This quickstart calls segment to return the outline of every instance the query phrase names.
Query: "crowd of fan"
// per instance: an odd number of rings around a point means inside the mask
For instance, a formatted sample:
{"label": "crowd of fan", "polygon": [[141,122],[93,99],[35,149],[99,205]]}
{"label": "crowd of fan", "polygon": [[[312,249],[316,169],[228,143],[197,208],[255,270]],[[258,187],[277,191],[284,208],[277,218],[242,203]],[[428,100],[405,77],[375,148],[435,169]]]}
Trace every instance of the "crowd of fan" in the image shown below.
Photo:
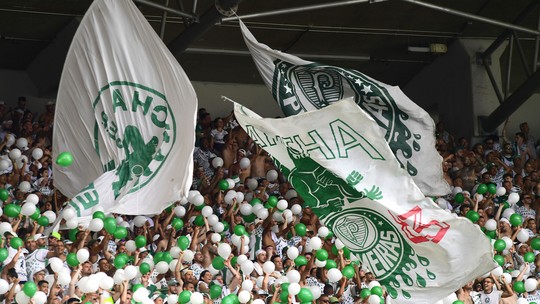
{"label": "crowd of fan", "polygon": [[[199,109],[194,156],[194,175],[190,195],[158,215],[137,216],[109,215],[96,208],[91,223],[50,233],[47,229],[63,211],[68,199],[53,187],[51,150],[54,104],[48,103],[44,112],[36,117],[26,107],[26,100],[22,96],[13,110],[0,101],[0,116],[3,120],[0,136],[0,197],[4,202],[2,221],[0,299],[5,303],[158,303],[229,304],[300,303],[315,302],[319,304],[383,303],[387,295],[372,273],[352,257],[347,249],[319,221],[309,208],[302,208],[302,199],[279,172],[268,154],[254,143],[238,125],[233,114],[213,120],[205,109]],[[531,303],[540,301],[537,279],[540,270],[540,239],[536,239],[540,191],[536,145],[525,122],[514,138],[490,136],[472,146],[467,138],[455,139],[440,122],[437,126],[437,149],[443,157],[445,178],[453,189],[453,194],[433,200],[442,208],[473,221],[493,240],[495,259],[501,266],[485,276],[472,281],[447,299],[444,303]],[[9,160],[15,147],[20,148],[22,156]]]}

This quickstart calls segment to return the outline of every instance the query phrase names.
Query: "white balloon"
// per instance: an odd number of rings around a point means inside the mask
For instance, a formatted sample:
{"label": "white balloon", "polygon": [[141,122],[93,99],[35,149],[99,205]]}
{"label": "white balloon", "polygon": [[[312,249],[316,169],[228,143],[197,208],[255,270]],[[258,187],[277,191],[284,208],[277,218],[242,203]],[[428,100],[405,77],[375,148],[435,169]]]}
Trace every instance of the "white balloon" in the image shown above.
{"label": "white balloon", "polygon": [[225,243],[222,243],[218,245],[218,249],[217,249],[219,256],[226,260],[228,259],[232,251],[231,247],[229,244]]}
{"label": "white balloon", "polygon": [[146,288],[142,287],[139,287],[133,294],[133,299],[137,302],[144,302],[149,296],[149,292]]}
{"label": "white balloon", "polygon": [[256,283],[256,284],[258,288],[262,288],[264,279],[264,276],[259,276],[258,278],[257,276]]}
{"label": "white balloon", "polygon": [[6,135],[7,139],[6,146],[9,147],[10,147],[15,143],[16,139],[14,135],[10,133]]}
{"label": "white balloon", "polygon": [[69,206],[65,208],[64,208],[62,212],[62,215],[64,219],[68,220],[74,218],[76,215],[76,211],[73,207]]}
{"label": "white balloon", "polygon": [[503,273],[504,272],[502,267],[500,266],[498,266],[498,267],[491,271],[491,275],[492,274],[496,277],[500,277]]}
{"label": "white balloon", "polygon": [[171,256],[176,259],[178,259],[182,250],[177,246],[173,246],[172,248],[171,246],[170,252]]}
{"label": "white balloon", "polygon": [[21,208],[21,214],[25,216],[30,216],[34,214],[37,208],[36,205],[30,202],[27,202],[26,204],[25,202]]}
{"label": "white balloon", "polygon": [[263,264],[262,269],[263,267],[263,272],[267,274],[271,274],[275,269],[275,264],[271,261],[267,261]]}
{"label": "white balloon", "polygon": [[299,283],[301,278],[301,277],[300,273],[296,270],[295,271],[294,269],[287,272],[286,275],[287,278],[290,283]]}
{"label": "white balloon", "polygon": [[226,179],[226,180],[228,184],[228,189],[233,189],[235,187],[235,183],[233,179],[229,178]]}
{"label": "white balloon", "polygon": [[247,291],[250,292],[251,292],[254,286],[253,281],[249,279],[245,280],[244,280],[241,285],[242,289]]}
{"label": "white balloon", "polygon": [[506,189],[503,187],[499,187],[498,189],[497,187],[496,194],[498,196],[502,196],[506,194]]}
{"label": "white balloon", "polygon": [[232,190],[230,190],[225,194],[224,199],[225,203],[230,205],[231,204],[233,203],[234,199],[238,198],[237,197],[237,195],[236,191]]}
{"label": "white balloon", "polygon": [[59,273],[63,268],[63,264],[64,262],[60,259],[56,257],[51,257],[49,260],[49,264],[54,273]]}
{"label": "white balloon", "polygon": [[242,271],[244,275],[249,275],[253,272],[254,266],[253,262],[249,260],[245,260],[240,266]]}
{"label": "white balloon", "polygon": [[270,182],[273,182],[277,180],[278,176],[278,175],[277,171],[272,169],[273,170],[269,170],[266,175],[266,179]]}
{"label": "white balloon", "polygon": [[166,273],[169,269],[169,267],[168,263],[164,261],[159,261],[155,266],[156,271],[161,274],[162,274]]}
{"label": "white balloon", "polygon": [[529,239],[529,233],[525,230],[523,229],[518,232],[517,237],[518,241],[522,243],[526,243]]}
{"label": "white balloon", "polygon": [[9,292],[9,284],[6,280],[2,279],[0,279],[0,295],[2,295],[6,293],[8,290]]}
{"label": "white balloon", "polygon": [[525,289],[528,293],[529,292],[536,290],[538,284],[537,280],[538,279],[530,278],[526,280],[524,284],[525,285]]}
{"label": "white balloon", "polygon": [[73,229],[79,226],[77,225],[79,224],[77,218],[73,218],[68,220],[67,219],[65,226],[69,229]]}
{"label": "white balloon", "polygon": [[213,233],[211,236],[211,241],[215,243],[217,243],[221,241],[221,235],[217,233]]}
{"label": "white balloon", "polygon": [[200,206],[200,205],[204,204],[204,198],[203,196],[199,194],[194,197],[192,202],[191,203],[196,206]]}
{"label": "white balloon", "polygon": [[184,206],[185,205],[188,203],[188,198],[184,197],[182,197],[179,202],[180,204],[180,205]]}
{"label": "white balloon", "polygon": [[186,213],[186,209],[182,206],[177,206],[174,208],[174,212],[177,217],[184,217],[184,216]]}
{"label": "white balloon", "polygon": [[56,215],[53,211],[49,210],[43,213],[43,216],[47,217],[49,221],[49,223],[53,223],[56,219]]}
{"label": "white balloon", "polygon": [[31,189],[31,184],[27,181],[22,181],[21,183],[20,181],[18,188],[21,192],[26,193]]}
{"label": "white balloon", "polygon": [[258,183],[256,179],[251,178],[249,179],[248,179],[246,183],[248,187],[250,190],[254,190],[258,187]]}
{"label": "white balloon", "polygon": [[530,302],[525,298],[519,298],[516,302],[516,304],[527,304]]}
{"label": "white balloon", "polygon": [[325,267],[326,265],[326,260],[322,261],[321,261],[317,259],[315,261],[315,266],[319,268]]}
{"label": "white balloon", "polygon": [[243,290],[238,293],[238,299],[240,303],[247,303],[251,298],[251,294],[250,292],[246,290]]}
{"label": "white balloon", "polygon": [[329,270],[327,275],[329,282],[333,283],[337,282],[342,279],[342,274],[340,270],[336,268],[333,268]]}
{"label": "white balloon", "polygon": [[7,160],[4,159],[0,160],[0,170],[3,171],[8,169],[11,165],[11,163]]}
{"label": "white balloon", "polygon": [[34,148],[32,151],[32,157],[37,160],[41,159],[43,156],[43,150],[39,148]]}
{"label": "white balloon", "polygon": [[184,249],[183,261],[190,262],[192,262],[194,258],[194,252],[188,249],[186,249],[185,251]]}
{"label": "white balloon", "polygon": [[77,259],[81,264],[85,262],[89,259],[90,254],[88,250],[84,248],[82,248],[78,250],[76,254]]}
{"label": "white balloon", "polygon": [[337,239],[335,241],[335,245],[338,250],[343,249],[345,246],[341,240]]}
{"label": "white balloon", "polygon": [[269,217],[269,213],[268,209],[264,208],[263,208],[259,210],[258,211],[256,214],[259,219],[264,220]]}
{"label": "white balloon", "polygon": [[222,167],[224,163],[223,159],[219,157],[215,157],[212,161],[212,166],[215,168]]}
{"label": "white balloon", "polygon": [[24,292],[24,291],[20,290],[22,291],[17,292],[15,296],[16,303],[21,304],[25,304],[29,303],[30,299]]}
{"label": "white balloon", "polygon": [[316,300],[321,296],[321,290],[319,286],[309,286],[309,288],[313,296],[313,299]]}
{"label": "white balloon", "polygon": [[40,291],[36,291],[36,292],[32,298],[34,304],[45,304],[47,300],[47,296],[44,292]]}
{"label": "white balloon", "polygon": [[23,149],[27,148],[28,144],[28,140],[26,138],[22,137],[18,139],[17,138],[16,145],[19,149]]}
{"label": "white balloon", "polygon": [[171,304],[178,303],[178,295],[174,294],[171,294],[167,296],[167,303]]}
{"label": "white balloon", "polygon": [[291,211],[292,211],[294,215],[300,215],[302,212],[302,208],[299,204],[295,204],[291,207]]}
{"label": "white balloon", "polygon": [[504,236],[504,237],[500,238],[505,241],[506,245],[505,250],[509,250],[513,245],[513,241],[509,237]]}
{"label": "white balloon", "polygon": [[251,201],[253,198],[253,193],[251,192],[249,192],[245,194],[244,202],[245,201]]}
{"label": "white balloon", "polygon": [[443,198],[437,198],[435,202],[441,209],[447,209],[448,205],[447,206],[447,201]]}
{"label": "white balloon", "polygon": [[239,164],[241,169],[247,169],[250,165],[250,159],[245,157],[240,160],[240,164]]}
{"label": "white balloon", "polygon": [[193,292],[190,297],[190,300],[191,304],[202,304],[204,302],[204,298],[202,294],[199,292]]}
{"label": "white balloon", "polygon": [[3,235],[6,233],[4,232],[10,232],[12,231],[12,227],[10,223],[8,222],[3,222],[1,223],[0,224],[0,234]]}
{"label": "white balloon", "polygon": [[98,276],[94,275],[90,275],[88,278],[88,279],[85,284],[86,284],[86,288],[87,292],[96,292],[99,288],[100,279]]}
{"label": "white balloon", "polygon": [[243,254],[242,254],[238,256],[237,259],[237,264],[240,265],[245,261],[248,260],[247,256]]}
{"label": "white balloon", "polygon": [[372,281],[368,284],[368,288],[371,290],[373,287],[378,286],[380,287],[381,286],[379,282],[377,281]]}
{"label": "white balloon", "polygon": [[213,210],[212,207],[208,206],[206,206],[202,208],[201,213],[204,217],[208,218],[209,216],[213,214]]}
{"label": "white balloon", "polygon": [[460,187],[454,187],[452,191],[453,195],[454,196],[459,193],[463,192],[463,189]]}
{"label": "white balloon", "polygon": [[63,269],[58,273],[58,284],[64,286],[70,283],[71,279],[70,272],[66,271],[62,271]]}
{"label": "white balloon", "polygon": [[318,250],[322,248],[322,240],[318,237],[312,237],[309,241],[309,246],[310,246],[312,250]]}
{"label": "white balloon", "polygon": [[104,225],[103,220],[99,218],[95,218],[91,220],[88,227],[90,231],[95,232],[97,232],[103,229]]}
{"label": "white balloon", "polygon": [[288,202],[287,201],[282,199],[283,200],[279,200],[277,204],[277,208],[282,211],[286,209],[287,209],[288,205]]}
{"label": "white balloon", "polygon": [[134,226],[135,225],[137,227],[141,227],[146,223],[147,219],[145,216],[139,215],[133,219]]}
{"label": "white balloon", "polygon": [[129,265],[124,268],[124,275],[126,279],[126,280],[130,280],[136,277],[138,270],[135,266],[131,265]]}
{"label": "white balloon", "polygon": [[512,277],[510,273],[503,273],[502,276],[507,283],[510,284],[511,284],[512,280]]}
{"label": "white balloon", "polygon": [[289,258],[289,259],[293,260],[297,258],[299,254],[299,251],[297,247],[289,247],[287,250],[287,255]]}
{"label": "white balloon", "polygon": [[117,269],[114,275],[113,276],[113,280],[115,284],[121,284],[125,279],[124,270],[122,269]]}
{"label": "white balloon", "polygon": [[300,287],[299,283],[294,282],[289,284],[288,291],[290,295],[295,296],[300,292],[301,286]]}
{"label": "white balloon", "polygon": [[28,194],[25,199],[25,202],[27,202],[31,203],[35,205],[39,203],[39,198],[36,194],[30,193],[32,194]]}
{"label": "white balloon", "polygon": [[13,160],[16,160],[20,158],[21,156],[21,151],[19,149],[15,148],[16,149],[12,149],[9,153],[9,157]]}
{"label": "white balloon", "polygon": [[503,211],[502,217],[509,219],[511,215],[515,213],[515,210],[512,208],[508,208]]}
{"label": "white balloon", "polygon": [[212,226],[216,225],[219,221],[219,219],[216,214],[211,214],[207,219],[208,224]]}
{"label": "white balloon", "polygon": [[370,295],[368,298],[368,303],[371,304],[379,304],[381,301],[380,297],[377,295]]}
{"label": "white balloon", "polygon": [[240,213],[245,216],[252,214],[252,206],[248,203],[244,203],[240,205]]}
{"label": "white balloon", "polygon": [[329,233],[329,229],[327,227],[323,226],[321,226],[318,230],[318,236],[322,238],[326,238],[327,237]]}
{"label": "white balloon", "polygon": [[244,193],[243,193],[239,191],[237,192],[236,193],[236,197],[238,202],[243,202],[244,200]]}
{"label": "white balloon", "polygon": [[224,231],[224,224],[220,222],[219,222],[214,225],[213,226],[213,230],[218,233],[220,233]]}
{"label": "white balloon", "polygon": [[510,205],[512,205],[518,202],[520,198],[518,193],[513,192],[515,193],[510,193],[508,197],[508,200],[507,200]]}
{"label": "white balloon", "polygon": [[114,279],[108,276],[103,276],[105,277],[102,277],[100,282],[99,284],[100,288],[104,289],[105,290],[110,290],[112,289],[114,285]]}
{"label": "white balloon", "polygon": [[488,220],[487,220],[484,226],[488,231],[493,231],[497,229],[497,221],[493,220],[495,219],[490,219]]}

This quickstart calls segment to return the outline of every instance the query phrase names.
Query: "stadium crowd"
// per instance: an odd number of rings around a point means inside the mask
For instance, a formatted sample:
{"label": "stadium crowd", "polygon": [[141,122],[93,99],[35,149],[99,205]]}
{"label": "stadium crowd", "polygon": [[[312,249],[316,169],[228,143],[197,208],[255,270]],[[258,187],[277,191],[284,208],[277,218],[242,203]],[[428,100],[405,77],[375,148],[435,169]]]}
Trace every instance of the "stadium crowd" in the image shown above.
{"label": "stadium crowd", "polygon": [[[67,220],[74,215],[64,210],[68,200],[53,185],[51,144],[54,121],[54,103],[48,103],[44,112],[37,116],[26,108],[26,98],[20,97],[14,109],[0,101],[0,116],[3,120],[0,131],[0,198],[3,202],[0,253],[1,270],[0,299],[3,303],[37,304],[114,303],[224,303],[312,303],[321,304],[382,303],[387,301],[386,290],[369,269],[354,259],[348,250],[318,219],[311,209],[302,207],[302,199],[280,173],[269,155],[254,143],[238,125],[233,114],[215,119],[204,109],[199,109],[194,154],[194,177],[189,196],[157,215],[131,216],[107,214],[95,207],[92,221],[84,225],[61,222],[62,229],[51,233],[48,228],[61,213]],[[511,137],[505,132],[500,136],[488,136],[481,142],[473,144],[465,137],[455,138],[440,121],[437,125],[437,148],[444,160],[443,166],[445,178],[454,190],[447,196],[432,199],[442,208],[472,221],[492,240],[495,260],[500,266],[490,273],[471,281],[443,303],[531,303],[540,301],[537,279],[540,275],[540,240],[537,228],[540,215],[540,192],[537,141],[530,135],[527,123],[520,124],[520,132]]]}

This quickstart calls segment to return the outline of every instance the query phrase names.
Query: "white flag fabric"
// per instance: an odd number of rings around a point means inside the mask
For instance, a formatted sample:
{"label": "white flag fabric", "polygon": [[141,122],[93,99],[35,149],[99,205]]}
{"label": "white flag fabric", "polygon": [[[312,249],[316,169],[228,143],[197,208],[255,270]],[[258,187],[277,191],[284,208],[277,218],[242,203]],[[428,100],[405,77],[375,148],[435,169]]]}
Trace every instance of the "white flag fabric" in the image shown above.
{"label": "white flag fabric", "polygon": [[243,106],[235,103],[235,115],[240,124],[254,141],[274,158],[283,173],[304,201],[304,207],[310,207],[319,218],[375,276],[397,303],[434,303],[461,287],[471,280],[490,271],[495,267],[491,245],[487,237],[466,218],[457,218],[440,208],[429,198],[425,197],[409,175],[399,165],[384,139],[381,127],[350,98],[333,104],[324,108],[281,119],[262,118]]}
{"label": "white flag fabric", "polygon": [[79,216],[88,216],[95,205],[103,207],[105,211],[123,214],[156,214],[187,193],[191,184],[195,121],[197,105],[196,94],[184,71],[131,0],[98,0],[93,2],[83,19],[75,35],[64,66],[57,101],[53,140],[53,149],[55,156],[66,150],[73,155],[74,163],[67,168],[54,166],[54,185],[71,200],[70,204],[77,210]]}
{"label": "white flag fabric", "polygon": [[273,49],[257,41],[244,24],[240,20],[240,25],[246,44],[265,83],[285,115],[289,116],[322,108],[341,99],[353,98],[358,105],[375,120],[383,130],[383,136],[403,168],[410,174],[425,195],[438,196],[450,193],[450,187],[443,177],[442,166],[442,158],[435,148],[435,125],[429,114],[413,102],[396,86],[387,85],[357,71],[308,61]]}

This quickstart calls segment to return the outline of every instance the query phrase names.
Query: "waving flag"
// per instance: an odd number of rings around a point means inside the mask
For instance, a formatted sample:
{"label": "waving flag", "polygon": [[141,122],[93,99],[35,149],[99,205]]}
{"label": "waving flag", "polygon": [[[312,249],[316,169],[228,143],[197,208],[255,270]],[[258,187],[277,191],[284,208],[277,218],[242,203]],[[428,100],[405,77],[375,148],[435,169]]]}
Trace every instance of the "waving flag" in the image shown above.
{"label": "waving flag", "polygon": [[67,57],[61,79],[56,109],[53,142],[54,154],[69,150],[75,159],[74,164],[66,168],[54,166],[54,185],[71,200],[70,204],[77,210],[79,216],[88,216],[94,206],[99,205],[107,212],[126,214],[158,214],[171,203],[187,192],[191,183],[195,120],[197,101],[193,87],[181,67],[131,0],[97,0],[90,6],[77,31]]}
{"label": "waving flag", "polygon": [[304,207],[310,207],[319,218],[374,275],[397,303],[434,303],[461,287],[471,280],[492,270],[495,266],[490,241],[468,219],[455,217],[440,208],[430,199],[425,197],[409,175],[400,167],[384,139],[381,129],[376,122],[357,106],[353,100],[344,100],[321,109],[282,119],[264,119],[241,105],[235,103],[235,114],[240,124],[255,142],[272,156],[284,174],[304,201]]}
{"label": "waving flag", "polygon": [[382,136],[387,142],[400,164],[413,178],[425,195],[441,196],[450,192],[450,187],[444,179],[442,171],[442,159],[435,148],[435,125],[428,113],[414,103],[397,87],[388,85],[371,78],[357,71],[303,60],[295,56],[274,50],[256,40],[244,24],[240,20],[240,25],[246,44],[265,83],[272,93],[285,115],[289,116],[322,108],[341,99],[353,98],[358,105],[375,120],[383,132]]}

